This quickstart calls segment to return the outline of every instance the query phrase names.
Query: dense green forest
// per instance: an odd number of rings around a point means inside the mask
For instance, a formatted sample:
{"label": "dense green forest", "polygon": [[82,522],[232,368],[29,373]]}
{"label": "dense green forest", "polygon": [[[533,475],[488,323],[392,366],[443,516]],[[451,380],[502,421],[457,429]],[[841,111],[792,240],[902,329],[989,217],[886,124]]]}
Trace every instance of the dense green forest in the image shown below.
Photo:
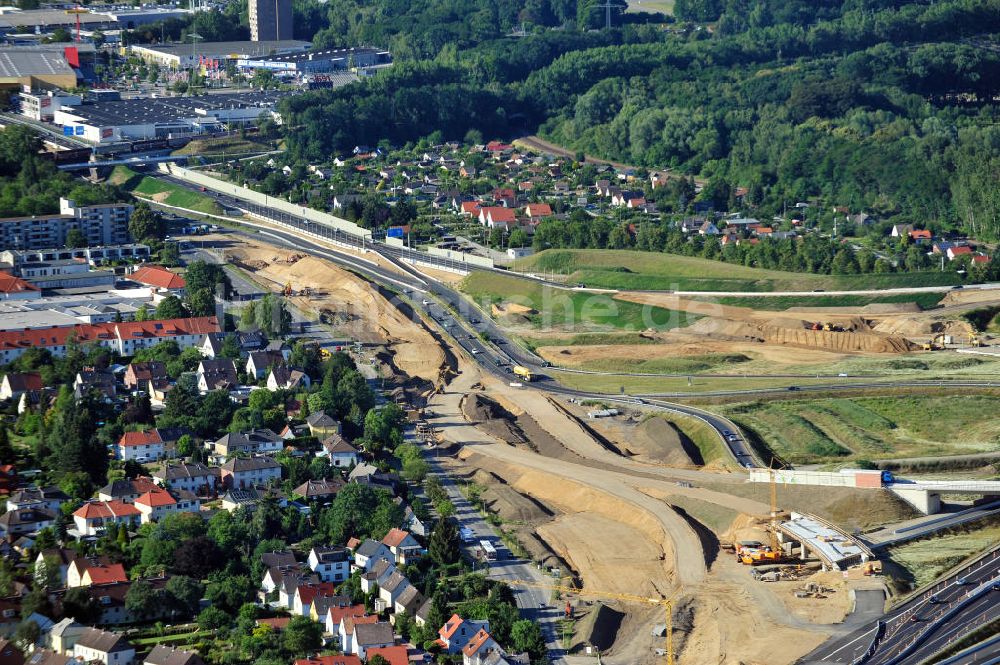
{"label": "dense green forest", "polygon": [[[678,0],[676,23],[617,14],[612,31],[580,31],[592,24],[597,3],[533,0],[528,2],[429,0],[420,3],[335,1],[324,10],[316,9],[317,43],[372,43],[393,48],[398,64],[370,79],[335,91],[316,91],[287,101],[290,152],[300,160],[322,159],[360,143],[404,143],[438,132],[445,138],[460,139],[471,129],[496,138],[536,131],[567,147],[649,168],[670,168],[707,179],[712,189],[747,187],[748,201],[765,215],[806,198],[866,211],[899,221],[959,225],[982,239],[1000,238],[1000,140],[994,84],[1000,77],[1000,57],[995,36],[1000,30],[1000,0],[942,0],[935,3],[871,0],[772,3],[765,0]],[[525,38],[503,36],[517,24],[528,26]],[[312,5],[296,4],[299,13]]]}

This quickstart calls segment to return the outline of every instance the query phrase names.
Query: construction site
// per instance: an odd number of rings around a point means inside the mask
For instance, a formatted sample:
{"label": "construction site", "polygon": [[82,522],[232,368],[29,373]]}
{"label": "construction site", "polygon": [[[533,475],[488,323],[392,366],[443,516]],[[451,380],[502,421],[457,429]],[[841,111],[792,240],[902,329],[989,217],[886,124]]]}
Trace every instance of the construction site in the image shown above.
{"label": "construction site", "polygon": [[[527,370],[505,380],[486,370],[455,346],[445,329],[414,314],[405,302],[329,262],[253,241],[227,237],[226,260],[267,289],[285,295],[296,308],[311,313],[345,339],[375,347],[381,375],[400,385],[413,385],[423,408],[416,435],[461,487],[476,487],[483,506],[514,551],[546,572],[553,605],[560,608],[567,658],[599,654],[609,664],[675,663],[788,664],[859,621],[857,593],[893,594],[880,560],[855,534],[919,517],[916,509],[889,491],[825,486],[822,491],[772,482],[750,483],[715,431],[692,418],[649,411],[641,406],[619,408],[523,387],[537,379]],[[934,349],[977,348],[990,342],[960,317],[964,294],[947,294],[940,310],[921,312],[905,306],[868,306],[869,311],[804,311],[766,312],[652,293],[620,293],[615,298],[670,307],[688,307],[700,317],[693,324],[666,332],[644,331],[640,343],[558,344],[565,331],[530,331],[540,358],[568,369],[610,359],[672,359],[719,354],[743,356],[739,370],[768,373],[878,359],[925,357]],[[500,319],[518,308],[501,305],[489,314]]]}

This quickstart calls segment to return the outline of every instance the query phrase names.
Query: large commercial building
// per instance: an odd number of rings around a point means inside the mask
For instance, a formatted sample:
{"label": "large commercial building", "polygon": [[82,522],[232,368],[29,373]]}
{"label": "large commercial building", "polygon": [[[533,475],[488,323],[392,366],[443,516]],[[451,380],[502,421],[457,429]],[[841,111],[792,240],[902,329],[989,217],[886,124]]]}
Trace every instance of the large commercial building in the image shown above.
{"label": "large commercial building", "polygon": [[82,104],[78,106],[62,107],[55,112],[53,121],[88,141],[102,143],[193,135],[223,130],[227,127],[255,125],[262,115],[272,114],[278,101],[290,92],[252,92],[233,94],[122,100]]}
{"label": "large commercial building", "polygon": [[54,248],[21,250],[7,249],[0,251],[0,264],[6,264],[16,271],[23,265],[60,260],[81,259],[92,265],[96,265],[111,261],[148,261],[151,255],[150,246],[139,243],[130,243],[121,245],[103,246],[93,246],[81,248]]}
{"label": "large commercial building", "polygon": [[[71,66],[67,56],[66,46],[59,49],[26,47],[9,47],[0,49],[0,89],[17,90],[28,89],[69,89],[78,85],[78,70]],[[79,51],[69,51],[78,55]]]}
{"label": "large commercial building", "polygon": [[[22,115],[34,120],[46,122],[52,122],[56,109],[66,106],[76,106],[82,103],[82,97],[55,90],[33,94],[22,92],[19,96]],[[0,51],[0,61],[4,54]]]}
{"label": "large commercial building", "polygon": [[239,60],[238,65],[241,69],[267,69],[277,73],[296,74],[310,74],[352,69],[356,67],[364,68],[391,63],[391,56],[389,52],[370,48],[355,48],[339,48],[271,56],[264,58],[247,58]]}
{"label": "large commercial building", "polygon": [[293,35],[292,10],[292,0],[249,0],[248,5],[249,21],[252,41],[259,41],[291,39]]}
{"label": "large commercial building", "polygon": [[269,40],[229,42],[197,42],[193,48],[191,44],[141,45],[129,45],[130,52],[149,63],[172,69],[184,69],[199,65],[207,61],[214,61],[223,66],[228,62],[236,62],[242,59],[258,58],[308,51],[311,47],[311,42],[286,39],[284,40]]}
{"label": "large commercial building", "polygon": [[12,7],[0,7],[0,36],[4,37],[23,32],[25,28],[29,33],[49,33],[57,29],[75,30],[77,25],[86,30],[112,30],[118,28],[118,20],[110,15],[93,13],[86,11],[79,13],[69,9],[47,9],[23,10]]}
{"label": "large commercial building", "polygon": [[68,232],[72,229],[79,229],[90,246],[123,244],[130,240],[128,224],[133,208],[130,204],[119,203],[88,206],[78,206],[71,199],[60,199],[60,214],[0,219],[0,247],[11,249],[40,249],[65,246]]}

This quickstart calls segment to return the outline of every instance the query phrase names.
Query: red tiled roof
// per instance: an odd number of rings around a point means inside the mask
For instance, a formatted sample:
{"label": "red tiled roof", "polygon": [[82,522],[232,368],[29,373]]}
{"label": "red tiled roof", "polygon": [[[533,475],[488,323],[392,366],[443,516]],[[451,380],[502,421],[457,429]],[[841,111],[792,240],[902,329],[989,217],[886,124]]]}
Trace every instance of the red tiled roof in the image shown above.
{"label": "red tiled roof", "polygon": [[482,646],[492,637],[490,635],[486,630],[481,628],[471,640],[467,644],[463,650],[464,654],[470,657],[477,653]]}
{"label": "red tiled roof", "polygon": [[377,647],[366,649],[366,658],[370,661],[376,654],[385,659],[391,665],[408,665],[409,661],[408,651],[405,646],[397,645],[389,647]]}
{"label": "red tiled roof", "polygon": [[70,326],[54,326],[50,328],[0,331],[0,350],[39,347],[64,346],[71,335],[75,335],[76,341],[81,344],[103,340],[114,340],[118,336],[124,339],[137,338],[171,337],[181,335],[199,335],[220,332],[221,328],[215,317],[192,318],[139,322],[108,323],[93,325],[85,324]]}
{"label": "red tiled roof", "polygon": [[909,236],[914,239],[931,239],[932,237],[930,230],[923,230],[917,229],[909,232]]}
{"label": "red tiled roof", "polygon": [[183,277],[161,267],[157,266],[143,266],[130,276],[132,280],[158,288],[173,289],[180,289],[185,287],[186,283]]}
{"label": "red tiled roof", "polygon": [[475,201],[467,201],[461,203],[461,212],[467,214],[477,214],[481,207],[479,203]]}
{"label": "red tiled roof", "polygon": [[345,617],[362,617],[366,615],[365,606],[361,604],[341,607],[336,607],[332,606],[328,608],[327,615],[329,617],[331,625],[338,626]]}
{"label": "red tiled roof", "polygon": [[4,271],[0,271],[0,293],[5,293],[9,294],[16,293],[20,293],[30,291],[40,291],[38,287],[24,280],[14,276]]}
{"label": "red tiled roof", "polygon": [[128,447],[151,444],[162,443],[162,440],[157,429],[153,428],[145,431],[135,431],[125,432],[120,439],[118,443],[119,446]]}
{"label": "red tiled roof", "polygon": [[487,219],[495,223],[506,222],[513,222],[516,220],[515,211],[510,208],[493,206],[489,207],[481,208],[481,214]]}
{"label": "red tiled roof", "polygon": [[85,573],[89,578],[92,584],[104,584],[126,582],[128,581],[127,575],[122,564],[118,563],[106,565],[88,566]]}
{"label": "red tiled roof", "polygon": [[336,586],[331,582],[325,582],[317,584],[309,584],[301,585],[296,589],[302,605],[311,604],[317,594],[328,595],[334,595],[336,592]]}
{"label": "red tiled roof", "polygon": [[86,503],[73,513],[76,516],[86,519],[108,518],[124,516],[136,516],[140,515],[139,511],[132,505],[119,500],[113,500],[111,501],[91,501]]}
{"label": "red tiled roof", "polygon": [[973,260],[974,263],[990,263],[990,257],[986,255],[974,255]]}
{"label": "red tiled roof", "polygon": [[272,618],[261,618],[256,620],[256,625],[266,625],[277,631],[285,629],[288,625],[292,617],[274,617]]}
{"label": "red tiled roof", "polygon": [[171,494],[165,490],[160,490],[146,493],[136,499],[135,503],[153,508],[171,505],[175,505],[177,502]]}
{"label": "red tiled roof", "polygon": [[389,547],[397,547],[410,535],[409,532],[396,528],[392,528],[382,540],[383,544]]}
{"label": "red tiled roof", "polygon": [[952,255],[964,255],[971,254],[972,252],[971,248],[967,246],[955,246],[948,249]]}
{"label": "red tiled roof", "polygon": [[442,640],[449,640],[464,620],[456,612],[439,630],[439,635]]}

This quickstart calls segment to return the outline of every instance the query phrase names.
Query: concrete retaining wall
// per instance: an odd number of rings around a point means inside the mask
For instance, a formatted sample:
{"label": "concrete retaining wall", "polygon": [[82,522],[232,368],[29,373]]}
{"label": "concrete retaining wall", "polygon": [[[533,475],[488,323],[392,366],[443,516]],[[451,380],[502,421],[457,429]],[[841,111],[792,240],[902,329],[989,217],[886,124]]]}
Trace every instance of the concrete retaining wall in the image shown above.
{"label": "concrete retaining wall", "polygon": [[462,252],[434,247],[428,248],[428,254],[479,267],[494,268],[494,261],[489,258]]}
{"label": "concrete retaining wall", "polygon": [[[846,470],[842,472],[827,472],[803,470],[785,470],[751,469],[750,474],[750,482],[769,483],[773,472],[776,484],[803,485],[876,488],[881,487],[881,472],[875,471]],[[878,483],[874,484],[870,482],[870,474],[878,477]]]}
{"label": "concrete retaining wall", "polygon": [[371,232],[347,220],[306,207],[293,204],[283,199],[265,195],[245,187],[211,177],[196,171],[168,163],[160,163],[156,167],[162,172],[214,191],[240,198],[318,223],[358,237],[371,237]]}

